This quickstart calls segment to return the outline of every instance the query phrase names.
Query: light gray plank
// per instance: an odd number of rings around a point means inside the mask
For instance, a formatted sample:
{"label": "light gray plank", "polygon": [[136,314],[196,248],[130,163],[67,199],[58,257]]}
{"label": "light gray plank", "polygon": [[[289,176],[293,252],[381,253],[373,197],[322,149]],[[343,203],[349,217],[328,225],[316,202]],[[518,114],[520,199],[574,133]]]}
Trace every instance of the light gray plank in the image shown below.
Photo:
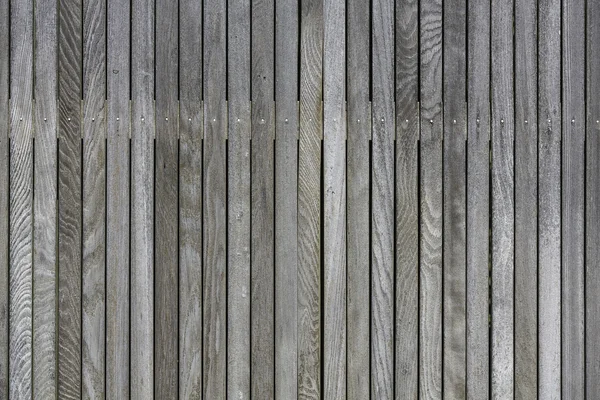
{"label": "light gray plank", "polygon": [[323,160],[324,169],[323,184],[323,237],[324,287],[323,310],[324,317],[323,334],[323,391],[322,395],[324,399],[346,399],[346,302],[346,158],[346,106],[345,101],[346,61],[346,19],[346,5],[344,0],[325,0],[324,9],[324,18],[327,22],[324,27],[324,68],[323,83],[324,117]]}
{"label": "light gray plank", "polygon": [[275,398],[290,398],[294,399],[298,397],[297,351],[298,285],[298,154],[298,34],[299,25],[298,12],[299,2],[292,0],[277,0],[276,4],[275,47],[275,113],[276,117],[275,166]]}
{"label": "light gray plank", "polygon": [[32,264],[33,246],[33,126],[33,1],[24,1],[11,4],[10,10],[11,32],[10,47],[11,51],[10,66],[10,184],[9,281],[10,289],[9,350],[9,397],[15,399],[28,398],[32,397],[32,316],[33,278]]}
{"label": "light gray plank", "polygon": [[572,399],[585,398],[585,233],[584,229],[585,223],[585,0],[562,2],[562,176],[562,291],[561,308],[562,314],[561,363],[562,388],[561,395],[563,399]]}
{"label": "light gray plank", "polygon": [[34,216],[34,237],[35,249],[33,261],[34,268],[33,273],[33,399],[56,399],[56,367],[57,357],[55,345],[56,337],[56,295],[57,229],[56,225],[57,199],[56,182],[57,138],[56,122],[57,106],[57,72],[56,67],[57,55],[56,16],[57,4],[55,0],[42,0],[36,2],[34,11],[35,25],[35,81],[34,93],[36,100],[34,114],[34,123],[36,127],[34,154],[34,178],[35,194],[33,198]]}
{"label": "light gray plank", "polygon": [[9,0],[0,1],[0,194],[0,230],[2,234],[0,242],[0,398],[8,398],[9,373],[8,369],[9,353],[9,252],[9,134],[8,124],[9,118],[9,9]]}
{"label": "light gray plank", "polygon": [[443,125],[442,104],[442,2],[438,0],[423,0],[420,4],[420,62],[421,94],[420,191],[420,258],[420,314],[419,349],[420,397],[431,399],[440,399],[442,395],[442,220],[442,129]]}

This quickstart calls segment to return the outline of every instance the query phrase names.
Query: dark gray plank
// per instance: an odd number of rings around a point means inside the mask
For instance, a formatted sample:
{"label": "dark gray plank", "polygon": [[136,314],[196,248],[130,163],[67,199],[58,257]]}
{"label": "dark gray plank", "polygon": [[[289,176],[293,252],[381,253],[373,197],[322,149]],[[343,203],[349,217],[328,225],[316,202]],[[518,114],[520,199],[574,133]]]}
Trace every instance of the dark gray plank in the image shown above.
{"label": "dark gray plank", "polygon": [[58,357],[58,397],[62,399],[75,399],[81,397],[81,312],[82,300],[81,296],[82,268],[82,184],[81,180],[82,168],[81,122],[82,74],[82,0],[65,0],[60,3],[59,14],[59,54],[58,58],[59,78],[59,106],[58,211],[59,237],[58,247],[59,255],[58,272],[59,276]]}
{"label": "dark gray plank", "polygon": [[585,398],[585,236],[585,67],[585,0],[562,2],[562,192],[562,291],[561,307],[562,317],[561,325],[562,329],[561,345],[562,387],[561,396],[565,399]]}
{"label": "dark gray plank", "polygon": [[0,242],[0,398],[8,398],[9,376],[8,372],[9,330],[9,284],[8,280],[9,270],[9,163],[9,133],[8,129],[9,113],[9,85],[9,0],[0,1],[0,230],[2,234]]}
{"label": "dark gray plank", "polygon": [[347,4],[347,77],[346,81],[347,91],[347,228],[346,236],[347,245],[347,350],[346,359],[347,399],[362,399],[369,398],[370,388],[370,345],[370,222],[370,159],[371,116],[369,104],[369,80],[364,78],[370,74],[370,3],[360,0],[349,0]]}
{"label": "dark gray plank", "polygon": [[179,35],[179,45],[180,57],[179,61],[180,131],[179,156],[179,399],[200,399],[202,395],[202,237],[202,131],[203,125],[202,102],[202,2],[198,0],[183,0],[179,5],[180,28]]}
{"label": "dark gray plank", "polygon": [[538,302],[537,298],[538,282],[538,204],[538,165],[537,96],[537,2],[532,0],[516,2],[515,21],[516,32],[515,53],[515,209],[515,336],[515,398],[537,398],[537,324]]}
{"label": "dark gray plank", "polygon": [[11,4],[10,75],[10,185],[9,278],[10,290],[9,347],[9,397],[16,399],[32,397],[32,349],[33,247],[33,107],[33,1],[23,1]]}
{"label": "dark gray plank", "polygon": [[129,209],[129,175],[130,171],[129,160],[130,117],[129,102],[130,74],[130,25],[130,0],[116,0],[107,3],[107,114],[106,119],[107,135],[106,214],[107,218],[106,235],[106,377],[106,398],[120,399],[129,398],[129,235]]}
{"label": "dark gray plank", "polygon": [[322,80],[323,0],[308,0],[301,3],[300,50],[300,122],[298,168],[298,358],[298,397],[308,399],[321,398],[321,360],[321,316],[320,311],[321,295],[321,217],[320,194],[322,123]]}
{"label": "dark gray plank", "polygon": [[438,0],[423,0],[420,4],[420,12],[421,22],[420,26],[421,130],[420,155],[420,214],[420,323],[419,340],[420,397],[439,399],[442,395],[442,229],[442,129],[443,125],[442,100],[442,2]]}
{"label": "dark gray plank", "polygon": [[132,108],[131,117],[131,234],[130,242],[131,272],[131,309],[130,329],[137,334],[131,335],[130,352],[130,394],[132,399],[152,400],[154,393],[154,351],[153,346],[154,314],[154,172],[156,167],[154,163],[155,148],[154,135],[155,131],[154,86],[154,0],[134,0],[132,3],[131,86]]}
{"label": "dark gray plank", "polygon": [[207,0],[204,4],[204,108],[204,164],[203,168],[204,202],[203,207],[204,217],[203,224],[204,274],[203,327],[204,331],[203,348],[203,395],[204,399],[225,398],[226,390],[226,268],[226,233],[227,228],[226,211],[226,154],[227,114],[225,98],[226,94],[226,38],[225,21],[226,0]]}
{"label": "dark gray plank", "polygon": [[299,27],[298,12],[299,2],[292,0],[280,0],[276,2],[275,51],[275,113],[276,117],[275,166],[275,353],[275,398],[290,398],[294,399],[298,398],[297,361],[297,328],[298,306],[297,302],[298,284],[298,206],[298,47],[298,31]]}
{"label": "dark gray plank", "polygon": [[418,107],[419,85],[418,75],[419,59],[418,0],[404,0],[396,3],[396,158],[396,190],[396,248],[395,252],[396,266],[395,364],[395,393],[409,399],[418,399],[418,370],[419,284],[419,238],[418,215],[419,211],[418,184],[418,151],[419,129],[419,111]]}
{"label": "dark gray plank", "polygon": [[323,63],[324,67],[323,84],[324,116],[323,161],[324,168],[323,185],[323,213],[324,217],[323,234],[324,291],[323,306],[324,321],[323,330],[323,399],[345,399],[347,387],[346,380],[346,278],[346,106],[345,101],[346,61],[346,8],[345,0],[325,0],[324,9],[324,49]]}
{"label": "dark gray plank", "polygon": [[33,296],[33,399],[54,399],[56,395],[56,367],[57,357],[55,344],[56,338],[56,263],[57,229],[56,225],[57,199],[56,183],[57,137],[56,123],[57,105],[57,72],[56,68],[57,54],[57,29],[56,20],[57,4],[56,0],[38,0],[35,4],[34,16],[35,20],[35,78],[34,94],[36,99],[34,118],[35,127],[34,172],[35,194],[33,198],[34,216],[34,238],[35,248],[33,262],[34,267],[33,276],[34,281]]}
{"label": "dark gray plank", "polygon": [[155,397],[159,399],[177,399],[178,375],[178,224],[178,103],[178,2],[167,0],[156,0],[156,14],[155,71],[156,75],[155,96],[156,115],[155,222],[155,262],[157,267],[154,276],[155,291],[154,295],[154,341],[155,357],[154,369]]}
{"label": "dark gray plank", "polygon": [[491,377],[491,395],[493,399],[512,398],[514,393],[514,342],[513,338],[514,328],[514,278],[514,155],[513,66],[513,1],[492,1],[491,36],[491,56],[494,61],[491,66],[491,132],[492,156],[491,171],[492,219],[491,223],[492,245],[492,313],[491,350],[492,354]]}

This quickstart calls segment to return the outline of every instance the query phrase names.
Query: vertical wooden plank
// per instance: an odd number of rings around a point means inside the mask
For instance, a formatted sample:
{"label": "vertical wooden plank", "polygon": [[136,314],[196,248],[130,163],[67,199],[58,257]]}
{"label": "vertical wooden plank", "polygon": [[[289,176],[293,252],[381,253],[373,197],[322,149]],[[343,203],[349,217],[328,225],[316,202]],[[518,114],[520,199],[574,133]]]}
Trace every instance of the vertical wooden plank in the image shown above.
{"label": "vertical wooden plank", "polygon": [[298,283],[298,139],[298,60],[299,48],[298,35],[299,23],[298,12],[299,2],[292,0],[277,0],[276,4],[275,49],[275,114],[276,118],[275,165],[275,352],[275,398],[289,398],[296,399],[298,395],[297,353]]}
{"label": "vertical wooden plank", "polygon": [[489,399],[489,367],[490,363],[489,332],[489,253],[490,150],[489,146],[490,132],[490,105],[489,100],[490,74],[490,0],[476,0],[469,2],[468,21],[468,78],[467,97],[468,101],[467,180],[467,250],[466,254],[467,292],[467,357],[466,361],[467,399]]}
{"label": "vertical wooden plank", "polygon": [[34,178],[35,194],[33,198],[34,216],[34,237],[35,249],[33,261],[34,269],[33,308],[33,399],[54,399],[56,395],[56,367],[57,357],[55,345],[56,337],[56,247],[57,232],[56,227],[57,195],[56,188],[57,132],[56,128],[57,98],[57,72],[56,68],[57,54],[57,4],[56,0],[38,0],[35,4],[34,16],[35,22],[35,47],[34,52],[35,62],[34,95],[36,99],[34,121],[36,128],[34,155]]}
{"label": "vertical wooden plank", "polygon": [[129,175],[130,171],[129,160],[130,117],[129,102],[130,78],[130,0],[112,0],[107,2],[107,100],[107,162],[107,184],[106,213],[107,219],[106,246],[107,250],[106,269],[106,399],[123,399],[129,397],[129,239]]}
{"label": "vertical wooden plank", "polygon": [[513,149],[514,145],[513,78],[513,1],[504,1],[492,0],[491,9],[492,13],[491,24],[491,56],[494,61],[491,66],[491,96],[492,108],[491,125],[492,157],[491,174],[492,194],[492,314],[491,349],[492,353],[491,380],[491,394],[493,399],[511,398],[514,394],[514,289],[514,162]]}
{"label": "vertical wooden plank", "polygon": [[9,281],[10,287],[9,352],[9,397],[16,399],[32,397],[32,316],[33,278],[32,264],[33,246],[33,117],[32,113],[33,99],[33,1],[23,1],[16,3],[11,3],[10,10],[11,31],[10,42],[11,57],[10,62],[10,184]]}
{"label": "vertical wooden plank", "polygon": [[73,399],[81,397],[81,316],[82,218],[82,154],[81,135],[82,55],[82,0],[62,0],[59,9],[59,55],[58,59],[59,77],[59,163],[58,171],[59,227],[59,281],[58,378],[58,397],[62,399]]}
{"label": "vertical wooden plank", "polygon": [[515,333],[515,398],[537,398],[537,352],[538,348],[537,333],[537,323],[538,305],[537,299],[538,283],[538,186],[537,75],[537,1],[527,0],[515,4],[515,147],[515,291]]}
{"label": "vertical wooden plank", "polygon": [[561,303],[562,317],[561,361],[562,365],[562,398],[567,399],[585,398],[585,308],[585,234],[584,230],[585,218],[585,0],[562,2],[562,174],[562,299]]}
{"label": "vertical wooden plank", "polygon": [[154,393],[154,301],[154,214],[155,198],[154,194],[155,160],[155,126],[154,89],[155,80],[154,69],[154,50],[155,0],[133,0],[131,4],[132,20],[131,37],[131,92],[132,96],[131,131],[131,254],[131,309],[130,330],[136,334],[131,335],[130,352],[130,394],[132,399],[152,400]]}
{"label": "vertical wooden plank", "polygon": [[8,399],[9,373],[8,369],[9,353],[9,233],[9,132],[8,128],[9,112],[9,0],[1,0],[0,5],[0,194],[0,233],[2,233],[0,241],[0,397]]}
{"label": "vertical wooden plank", "polygon": [[226,384],[226,240],[227,219],[226,208],[226,140],[227,124],[226,95],[226,0],[205,0],[204,5],[204,104],[205,108],[204,139],[204,167],[203,171],[204,197],[203,243],[204,255],[204,305],[203,374],[203,395],[204,399],[225,398]]}
{"label": "vertical wooden plank", "polygon": [[360,0],[349,0],[347,4],[347,81],[347,181],[347,231],[346,235],[347,245],[347,349],[346,360],[347,398],[355,400],[369,398],[370,388],[370,325],[370,178],[370,156],[371,118],[369,104],[370,80],[365,78],[370,75],[370,3]]}
{"label": "vertical wooden plank", "polygon": [[440,399],[442,395],[442,223],[442,131],[443,127],[442,102],[442,2],[438,0],[422,0],[420,4],[420,81],[421,110],[420,175],[420,211],[421,215],[420,226],[420,339],[419,343],[420,397],[431,399]]}
{"label": "vertical wooden plank", "polygon": [[321,209],[320,205],[321,183],[322,100],[323,0],[306,0],[301,2],[300,51],[300,124],[298,170],[298,396],[304,399],[315,399],[321,397],[320,365],[321,361],[321,237]]}
{"label": "vertical wooden plank", "polygon": [[323,205],[324,223],[323,228],[324,274],[323,379],[323,399],[346,399],[346,379],[346,265],[346,106],[345,101],[346,61],[346,6],[344,0],[324,0],[324,21],[328,21],[324,27],[324,68],[323,83],[324,117],[323,160],[324,171],[323,194]]}
{"label": "vertical wooden plank", "polygon": [[179,34],[179,80],[180,112],[179,125],[180,132],[179,155],[179,334],[179,399],[201,399],[202,391],[202,231],[202,123],[202,0],[181,0],[179,10],[180,29]]}

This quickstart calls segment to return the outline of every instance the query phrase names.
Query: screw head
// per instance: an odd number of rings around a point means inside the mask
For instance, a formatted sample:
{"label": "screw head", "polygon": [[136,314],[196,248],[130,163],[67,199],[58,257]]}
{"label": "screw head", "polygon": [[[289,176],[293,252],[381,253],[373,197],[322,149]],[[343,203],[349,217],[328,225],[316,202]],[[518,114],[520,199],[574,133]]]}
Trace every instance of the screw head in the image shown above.
{"label": "screw head", "polygon": [[362,121],[359,119],[357,119],[357,123],[360,123]]}
{"label": "screw head", "polygon": [[454,119],[453,122],[453,124],[456,124],[457,121]]}
{"label": "screw head", "polygon": [[430,124],[433,124],[433,119],[431,119],[429,120]]}
{"label": "screw head", "polygon": [[188,121],[191,122],[193,120],[190,118],[188,118]]}
{"label": "screw head", "polygon": [[408,123],[410,121],[407,119],[406,118],[405,123]]}
{"label": "screw head", "polygon": [[168,121],[168,117],[165,117],[165,121]]}
{"label": "screw head", "polygon": [[572,119],[571,122],[571,124],[574,124],[575,123],[575,119]]}

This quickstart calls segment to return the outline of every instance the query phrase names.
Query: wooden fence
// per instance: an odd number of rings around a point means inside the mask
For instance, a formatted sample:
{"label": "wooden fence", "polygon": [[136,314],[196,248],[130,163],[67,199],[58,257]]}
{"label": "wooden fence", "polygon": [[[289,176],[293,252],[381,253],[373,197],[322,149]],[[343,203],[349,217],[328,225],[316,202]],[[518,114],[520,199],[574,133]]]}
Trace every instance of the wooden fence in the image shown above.
{"label": "wooden fence", "polygon": [[0,399],[334,399],[600,399],[600,0],[0,0]]}

